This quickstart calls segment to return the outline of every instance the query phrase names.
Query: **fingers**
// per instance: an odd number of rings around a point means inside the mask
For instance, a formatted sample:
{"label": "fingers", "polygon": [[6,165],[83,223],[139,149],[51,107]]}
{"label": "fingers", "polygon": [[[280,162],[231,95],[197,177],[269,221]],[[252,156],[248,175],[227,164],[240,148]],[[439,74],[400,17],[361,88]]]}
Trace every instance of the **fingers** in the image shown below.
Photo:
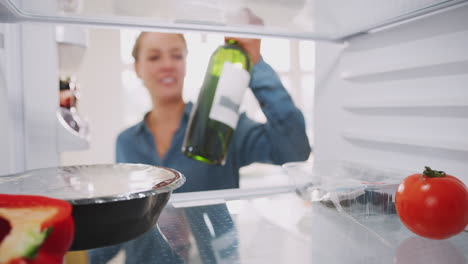
{"label": "fingers", "polygon": [[250,58],[253,64],[256,64],[259,60],[261,56],[260,51],[261,44],[261,40],[259,39],[244,38],[232,37],[225,37],[225,42],[227,42],[230,40],[234,40],[246,51]]}

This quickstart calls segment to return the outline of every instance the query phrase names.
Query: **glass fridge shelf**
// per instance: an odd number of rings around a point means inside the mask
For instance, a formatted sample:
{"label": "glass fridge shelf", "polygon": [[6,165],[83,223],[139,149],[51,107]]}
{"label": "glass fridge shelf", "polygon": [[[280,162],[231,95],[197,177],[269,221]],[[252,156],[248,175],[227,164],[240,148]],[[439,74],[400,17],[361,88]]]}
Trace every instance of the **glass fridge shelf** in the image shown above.
{"label": "glass fridge shelf", "polygon": [[335,0],[243,0],[239,1],[221,0],[180,0],[176,1],[162,0],[112,0],[104,1],[82,0],[37,0],[33,1],[7,0],[0,0],[0,22],[38,22],[126,28],[137,28],[146,30],[179,32],[196,31],[244,36],[266,36],[340,42],[352,36],[368,32],[374,29],[391,25],[460,4],[467,4],[467,0],[414,0],[410,1],[362,0],[343,1]]}
{"label": "glass fridge shelf", "polygon": [[161,215],[157,227],[134,240],[112,247],[101,248],[89,251],[92,262],[103,263],[111,259],[117,263],[144,263],[145,261],[167,263],[229,263],[233,264],[252,263],[404,263],[466,263],[468,251],[467,233],[463,232],[447,240],[432,240],[419,237],[413,234],[402,225],[396,214],[383,214],[355,218],[324,206],[320,203],[306,203],[293,192],[286,192],[268,195],[263,193],[256,196],[244,190],[227,190],[224,195],[219,191],[197,193],[197,201],[190,204],[181,204],[182,194],[174,194]]}

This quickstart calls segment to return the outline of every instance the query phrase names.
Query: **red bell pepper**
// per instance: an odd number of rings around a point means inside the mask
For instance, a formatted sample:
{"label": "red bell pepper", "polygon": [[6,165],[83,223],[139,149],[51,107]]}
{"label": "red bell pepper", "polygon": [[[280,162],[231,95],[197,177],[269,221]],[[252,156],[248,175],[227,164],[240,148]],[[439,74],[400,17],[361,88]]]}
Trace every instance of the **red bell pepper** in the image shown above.
{"label": "red bell pepper", "polygon": [[24,195],[12,195],[0,194],[0,264],[62,264],[64,255],[70,247],[73,240],[74,232],[74,224],[72,216],[72,206],[66,201],[40,196]]}

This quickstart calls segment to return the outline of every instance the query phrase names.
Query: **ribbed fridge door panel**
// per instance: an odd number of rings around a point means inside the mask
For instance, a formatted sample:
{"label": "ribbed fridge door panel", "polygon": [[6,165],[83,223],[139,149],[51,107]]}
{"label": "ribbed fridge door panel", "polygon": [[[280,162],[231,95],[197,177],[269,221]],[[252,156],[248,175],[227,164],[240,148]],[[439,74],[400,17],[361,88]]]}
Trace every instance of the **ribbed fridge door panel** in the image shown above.
{"label": "ribbed fridge door panel", "polygon": [[468,25],[465,20],[468,15],[468,7],[462,7],[400,26],[351,39],[346,45],[317,44],[317,76],[315,120],[316,124],[315,153],[316,163],[325,160],[343,160],[362,163],[372,166],[399,169],[405,171],[421,171],[424,166],[430,166],[457,176],[468,182],[468,76]]}
{"label": "ribbed fridge door panel", "polygon": [[379,82],[388,80],[409,79],[420,77],[425,77],[429,73],[436,75],[441,75],[460,74],[465,73],[468,68],[468,54],[465,49],[468,45],[468,36],[465,31],[439,36],[435,36],[430,38],[420,39],[387,47],[372,49],[365,51],[350,51],[343,55],[342,64],[343,69],[341,77],[346,80],[353,81],[369,82],[372,81]]}

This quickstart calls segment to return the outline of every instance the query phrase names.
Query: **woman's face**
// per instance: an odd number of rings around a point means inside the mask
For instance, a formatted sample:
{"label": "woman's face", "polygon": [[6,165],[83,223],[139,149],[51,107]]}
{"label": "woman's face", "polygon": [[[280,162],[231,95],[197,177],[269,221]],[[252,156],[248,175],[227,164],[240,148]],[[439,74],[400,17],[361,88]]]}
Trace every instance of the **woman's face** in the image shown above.
{"label": "woman's face", "polygon": [[171,100],[180,100],[182,97],[182,91],[186,69],[186,55],[187,53],[185,43],[181,36],[176,34],[158,33],[145,33],[140,40],[138,55],[138,59],[135,63],[135,69],[138,76],[143,81],[153,98],[166,101]]}

